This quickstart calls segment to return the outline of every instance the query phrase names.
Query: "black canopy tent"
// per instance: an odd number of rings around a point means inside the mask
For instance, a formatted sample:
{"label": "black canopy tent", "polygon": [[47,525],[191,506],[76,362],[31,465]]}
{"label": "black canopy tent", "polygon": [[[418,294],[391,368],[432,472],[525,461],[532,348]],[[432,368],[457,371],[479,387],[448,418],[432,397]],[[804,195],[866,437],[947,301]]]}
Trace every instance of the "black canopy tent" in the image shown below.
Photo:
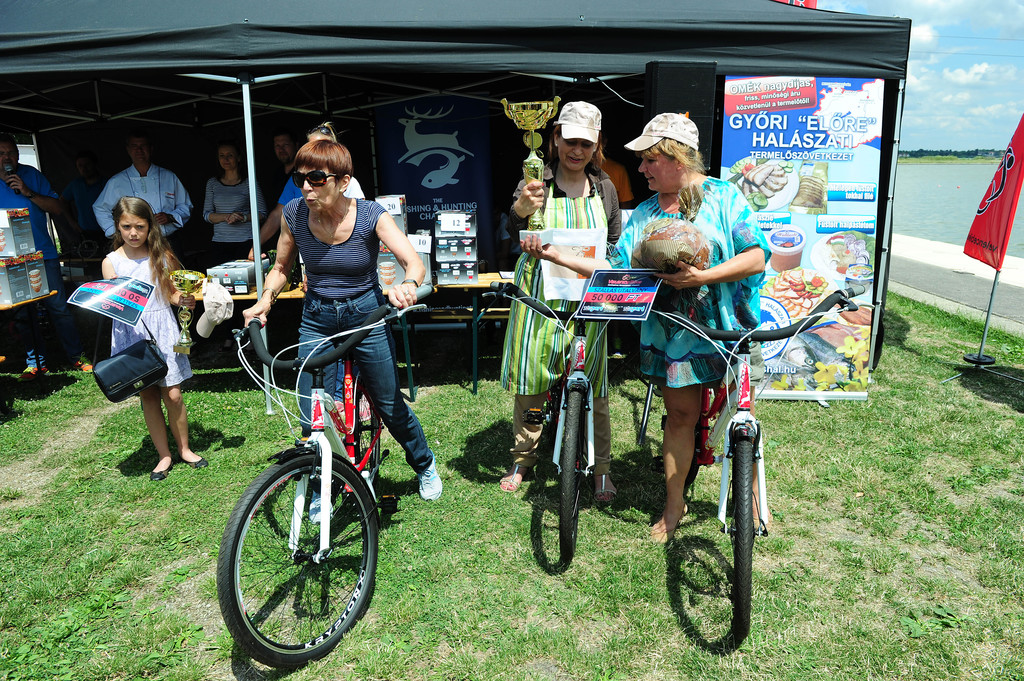
{"label": "black canopy tent", "polygon": [[[899,87],[905,78],[910,34],[910,20],[804,9],[766,0],[650,0],[627,7],[609,0],[564,2],[533,0],[485,5],[467,0],[358,3],[291,2],[258,4],[247,1],[152,3],[38,0],[30,4],[0,0],[4,29],[0,39],[0,128],[35,134],[44,165],[52,157],[67,159],[73,144],[67,135],[108,137],[122,166],[121,131],[140,124],[177,129],[194,136],[244,122],[251,175],[254,171],[253,121],[301,116],[308,122],[320,116],[371,126],[373,105],[444,92],[479,97],[493,102],[562,94],[642,101],[651,84],[643,77],[650,62],[712,64],[719,75],[820,75],[885,79],[892,82],[883,133],[894,155],[899,121]],[[880,300],[884,300],[887,239],[879,239]],[[651,111],[635,112],[621,135],[634,135]],[[886,197],[895,163],[882,168],[880,192]],[[880,201],[879,225],[887,224],[888,204]],[[188,159],[164,163],[158,154],[157,162],[175,168],[188,167]],[[183,153],[181,143],[164,152]],[[515,133],[508,120],[500,128]]]}

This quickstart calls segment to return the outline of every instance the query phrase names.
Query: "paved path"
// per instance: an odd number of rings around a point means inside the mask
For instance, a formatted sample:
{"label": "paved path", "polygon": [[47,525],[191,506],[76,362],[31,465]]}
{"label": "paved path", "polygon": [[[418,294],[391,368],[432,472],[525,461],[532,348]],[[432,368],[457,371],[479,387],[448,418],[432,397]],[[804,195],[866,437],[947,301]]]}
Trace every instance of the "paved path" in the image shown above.
{"label": "paved path", "polygon": [[[889,280],[889,289],[899,294],[968,317],[984,320],[992,292],[995,269],[962,253],[964,247],[894,234],[892,240]],[[1006,256],[993,303],[991,326],[1024,337],[1024,259]]]}

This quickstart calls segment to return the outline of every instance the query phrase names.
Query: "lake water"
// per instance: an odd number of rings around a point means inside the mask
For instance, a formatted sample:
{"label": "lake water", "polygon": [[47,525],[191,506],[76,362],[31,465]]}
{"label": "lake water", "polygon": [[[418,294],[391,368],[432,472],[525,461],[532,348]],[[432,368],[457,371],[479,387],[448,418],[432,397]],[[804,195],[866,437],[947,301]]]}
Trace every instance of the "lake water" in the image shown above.
{"label": "lake water", "polygon": [[[980,202],[995,174],[997,164],[906,164],[898,163],[893,209],[893,229],[896,234],[911,236],[963,246]],[[1024,205],[1024,193],[1021,194],[1006,255],[1024,258]]]}

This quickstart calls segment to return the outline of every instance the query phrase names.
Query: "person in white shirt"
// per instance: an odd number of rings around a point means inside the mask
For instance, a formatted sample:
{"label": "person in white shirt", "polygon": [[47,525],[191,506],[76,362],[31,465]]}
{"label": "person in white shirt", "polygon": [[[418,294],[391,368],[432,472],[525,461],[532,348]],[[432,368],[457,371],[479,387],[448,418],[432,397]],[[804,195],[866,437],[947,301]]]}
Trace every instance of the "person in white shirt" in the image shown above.
{"label": "person in white shirt", "polygon": [[126,141],[126,149],[132,161],[132,165],[109,179],[100,195],[93,205],[93,210],[97,220],[107,237],[112,237],[115,231],[112,210],[120,198],[127,196],[142,198],[150,204],[163,234],[168,237],[182,228],[189,219],[193,204],[184,186],[173,172],[153,164],[151,158],[153,148],[150,135],[146,130],[137,129],[130,132]]}

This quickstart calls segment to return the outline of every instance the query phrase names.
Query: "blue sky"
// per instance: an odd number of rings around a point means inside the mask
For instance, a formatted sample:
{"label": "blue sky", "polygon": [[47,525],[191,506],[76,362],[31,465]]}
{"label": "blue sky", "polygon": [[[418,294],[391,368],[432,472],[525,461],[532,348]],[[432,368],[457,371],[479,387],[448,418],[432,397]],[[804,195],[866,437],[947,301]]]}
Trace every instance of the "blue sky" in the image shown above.
{"label": "blue sky", "polygon": [[1024,112],[1024,0],[822,0],[818,0],[818,9],[908,18],[912,20],[912,37],[900,142],[900,149],[962,149],[985,148],[1005,149]]}

